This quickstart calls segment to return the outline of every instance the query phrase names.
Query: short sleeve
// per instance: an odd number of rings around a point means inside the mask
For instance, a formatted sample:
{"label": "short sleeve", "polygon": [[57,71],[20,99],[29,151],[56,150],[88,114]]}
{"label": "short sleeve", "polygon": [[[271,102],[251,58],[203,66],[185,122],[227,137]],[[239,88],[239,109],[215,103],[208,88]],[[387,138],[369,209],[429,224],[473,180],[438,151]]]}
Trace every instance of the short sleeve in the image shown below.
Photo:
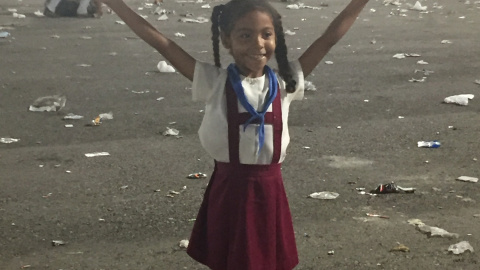
{"label": "short sleeve", "polygon": [[215,66],[211,64],[199,61],[196,61],[194,72],[194,76],[192,84],[192,97],[193,101],[204,101],[208,100],[213,93],[216,86],[223,77],[225,77],[224,73],[224,69]]}

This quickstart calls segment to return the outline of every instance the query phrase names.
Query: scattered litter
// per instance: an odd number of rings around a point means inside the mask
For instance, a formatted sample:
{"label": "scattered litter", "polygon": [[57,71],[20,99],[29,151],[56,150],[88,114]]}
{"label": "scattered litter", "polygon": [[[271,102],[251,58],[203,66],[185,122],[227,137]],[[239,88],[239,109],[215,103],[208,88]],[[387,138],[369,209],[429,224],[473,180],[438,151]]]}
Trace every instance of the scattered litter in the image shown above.
{"label": "scattered litter", "polygon": [[163,14],[156,19],[159,21],[164,21],[168,20],[168,16],[165,14]]}
{"label": "scattered litter", "polygon": [[34,101],[32,105],[30,105],[29,110],[29,111],[36,112],[48,112],[59,111],[64,107],[66,102],[66,98],[65,96],[53,95],[54,96],[49,96],[41,97]]}
{"label": "scattered litter", "polygon": [[408,224],[416,226],[421,225],[426,225],[419,219],[409,219],[407,222]]}
{"label": "scattered litter", "polygon": [[149,90],[139,91],[132,90],[131,92],[135,94],[145,94],[151,92]]}
{"label": "scattered litter", "polygon": [[55,35],[51,35],[50,38],[58,39],[61,37],[59,35],[53,34]]}
{"label": "scattered litter", "polygon": [[315,85],[310,81],[304,80],[304,91],[316,91],[317,89]]}
{"label": "scattered litter", "polygon": [[333,250],[331,250],[326,253],[331,256],[335,254],[333,253],[336,251]]}
{"label": "scattered litter", "polygon": [[62,118],[65,120],[77,120],[85,118],[83,117],[85,116],[78,115],[71,113],[69,113]]}
{"label": "scattered litter", "polygon": [[466,106],[468,105],[469,99],[473,99],[475,95],[471,94],[459,94],[461,95],[456,95],[447,97],[444,99],[444,103],[451,103],[459,105]]}
{"label": "scattered litter", "polygon": [[465,176],[461,176],[456,179],[458,181],[469,182],[476,183],[478,182],[478,178],[474,177]]}
{"label": "scattered litter", "polygon": [[107,156],[111,155],[107,152],[93,152],[91,153],[86,153],[85,156],[88,157],[95,157],[103,156]]}
{"label": "scattered litter", "polygon": [[5,31],[1,31],[3,32],[0,32],[0,38],[6,38],[11,35],[10,34],[10,33]]}
{"label": "scattered litter", "polygon": [[422,73],[426,76],[427,76],[434,73],[434,71],[424,69],[420,70],[419,69],[415,69],[414,73],[420,72]]}
{"label": "scattered litter", "polygon": [[66,242],[65,242],[61,240],[52,240],[51,244],[53,245],[51,246],[61,246],[66,245]]}
{"label": "scattered litter", "polygon": [[287,5],[286,8],[289,9],[295,10],[302,9],[308,9],[319,10],[322,8],[320,7],[309,6],[302,3],[297,3],[299,4],[295,4]]}
{"label": "scattered litter", "polygon": [[23,19],[27,17],[23,14],[20,14],[15,12],[15,13],[12,14],[14,18]]}
{"label": "scattered litter", "polygon": [[433,140],[435,141],[419,141],[417,142],[417,146],[420,148],[438,148],[442,145],[441,144],[439,141]]}
{"label": "scattered litter", "polygon": [[174,34],[176,37],[185,37],[186,35],[182,33],[178,32]]}
{"label": "scattered litter", "polygon": [[77,64],[78,67],[90,67],[93,65],[89,64],[81,63],[83,64]]}
{"label": "scattered litter", "polygon": [[385,219],[389,219],[389,217],[387,216],[377,214],[367,213],[365,214],[369,217],[377,217]]}
{"label": "scattered litter", "polygon": [[474,252],[474,250],[473,248],[468,241],[461,241],[461,242],[449,246],[448,251],[451,252],[456,255],[463,253],[466,251]]}
{"label": "scattered litter", "polygon": [[447,238],[458,238],[459,236],[459,234],[455,233],[451,233],[441,228],[429,226],[424,224],[419,224],[421,225],[416,225],[417,230],[425,234],[427,234],[428,237],[435,237],[437,236]]}
{"label": "scattered litter", "polygon": [[442,39],[441,44],[452,44],[452,41],[448,40],[443,40]]}
{"label": "scattered litter", "polygon": [[378,185],[376,189],[370,191],[370,193],[375,194],[379,194],[398,193],[414,193],[416,189],[414,188],[407,188],[401,187],[392,182],[393,183],[386,184],[382,184]]}
{"label": "scattered litter", "polygon": [[206,5],[202,5],[201,8],[204,9],[209,9],[212,7],[208,4],[204,4]]}
{"label": "scattered litter", "polygon": [[316,192],[309,195],[308,197],[316,199],[329,200],[336,199],[339,195],[338,193],[332,192],[325,191],[321,192]]}
{"label": "scattered litter", "polygon": [[175,72],[175,68],[174,70],[173,66],[167,64],[166,61],[160,61],[157,66],[158,70],[163,73],[171,73]]}
{"label": "scattered litter", "polygon": [[287,29],[284,33],[286,34],[284,35],[292,36],[296,34],[295,32]]}
{"label": "scattered litter", "polygon": [[419,57],[422,55],[415,53],[398,53],[394,55],[393,58],[399,59],[403,59],[407,57]]}
{"label": "scattered litter", "polygon": [[475,83],[480,85],[480,79],[474,81]]}
{"label": "scattered litter", "polygon": [[16,142],[17,142],[21,139],[9,138],[0,138],[0,143],[8,144]]}
{"label": "scattered litter", "polygon": [[188,248],[189,242],[189,241],[190,240],[181,240],[179,243],[179,247],[187,249],[185,248]]}
{"label": "scattered litter", "polygon": [[419,60],[418,62],[417,60],[417,64],[424,65],[430,64],[429,63],[423,60]]}
{"label": "scattered litter", "polygon": [[398,116],[398,119],[404,119],[406,117],[402,116]]}
{"label": "scattered litter", "polygon": [[427,77],[423,77],[420,79],[413,78],[408,81],[410,82],[425,82],[425,81]]}
{"label": "scattered litter", "polygon": [[92,37],[88,36],[82,36],[81,39],[88,40],[94,39]]}
{"label": "scattered litter", "polygon": [[204,173],[199,172],[197,173],[193,173],[188,175],[187,178],[190,179],[196,179],[205,178],[208,176]]}
{"label": "scattered litter", "polygon": [[408,4],[410,5],[410,9],[413,10],[421,11],[425,11],[427,10],[427,6],[422,6],[420,2],[418,0],[414,5]]}
{"label": "scattered litter", "polygon": [[189,18],[180,18],[179,20],[180,22],[189,23],[205,23],[209,22],[209,19],[203,17],[199,17],[195,19]]}
{"label": "scattered litter", "polygon": [[333,63],[333,61],[325,61],[325,64],[332,65]]}
{"label": "scattered litter", "polygon": [[179,131],[176,129],[167,127],[167,130],[163,132],[163,135],[166,136],[177,136],[179,135]]}
{"label": "scattered litter", "polygon": [[396,246],[391,249],[390,248],[390,252],[398,252],[396,251],[405,252],[410,252],[410,249],[406,246],[402,244],[397,242],[397,246]]}
{"label": "scattered litter", "polygon": [[70,128],[74,127],[73,124],[65,124],[64,127],[66,128]]}
{"label": "scattered litter", "polygon": [[117,24],[124,25],[125,25],[125,22],[123,21],[118,20],[114,22]]}
{"label": "scattered litter", "polygon": [[38,17],[43,17],[46,15],[42,14],[44,13],[39,10],[38,10],[34,12],[34,16],[35,15]]}

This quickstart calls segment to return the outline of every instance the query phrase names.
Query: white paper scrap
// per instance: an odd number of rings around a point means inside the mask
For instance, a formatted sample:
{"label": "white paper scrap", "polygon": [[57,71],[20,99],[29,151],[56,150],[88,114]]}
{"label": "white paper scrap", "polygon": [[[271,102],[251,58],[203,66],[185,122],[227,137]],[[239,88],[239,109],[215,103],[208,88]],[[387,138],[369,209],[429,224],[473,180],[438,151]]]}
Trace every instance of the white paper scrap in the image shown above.
{"label": "white paper scrap", "polygon": [[92,153],[86,153],[85,156],[88,157],[93,157],[103,156],[107,156],[111,155],[107,152],[94,152]]}

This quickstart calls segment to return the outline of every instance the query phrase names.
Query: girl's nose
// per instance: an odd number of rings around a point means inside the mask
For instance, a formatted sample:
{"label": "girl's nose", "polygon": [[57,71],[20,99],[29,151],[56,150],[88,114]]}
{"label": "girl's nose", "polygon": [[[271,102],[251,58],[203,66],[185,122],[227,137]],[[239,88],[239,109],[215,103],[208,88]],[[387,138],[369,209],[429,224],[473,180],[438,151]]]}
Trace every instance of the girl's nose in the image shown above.
{"label": "girl's nose", "polygon": [[264,40],[262,36],[260,35],[256,38],[256,42],[255,43],[258,47],[263,48],[264,46]]}

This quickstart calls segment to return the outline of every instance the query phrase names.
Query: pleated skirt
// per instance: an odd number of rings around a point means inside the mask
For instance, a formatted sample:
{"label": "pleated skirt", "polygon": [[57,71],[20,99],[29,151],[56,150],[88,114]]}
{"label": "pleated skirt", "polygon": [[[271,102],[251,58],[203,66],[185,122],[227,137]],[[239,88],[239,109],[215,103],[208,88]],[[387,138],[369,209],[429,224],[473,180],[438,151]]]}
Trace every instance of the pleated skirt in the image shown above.
{"label": "pleated skirt", "polygon": [[214,270],[292,270],[298,263],[298,258],[291,216],[281,174],[281,164],[261,165],[235,165],[228,163],[216,162],[215,168],[204,196],[191,236],[187,252],[192,258]]}

